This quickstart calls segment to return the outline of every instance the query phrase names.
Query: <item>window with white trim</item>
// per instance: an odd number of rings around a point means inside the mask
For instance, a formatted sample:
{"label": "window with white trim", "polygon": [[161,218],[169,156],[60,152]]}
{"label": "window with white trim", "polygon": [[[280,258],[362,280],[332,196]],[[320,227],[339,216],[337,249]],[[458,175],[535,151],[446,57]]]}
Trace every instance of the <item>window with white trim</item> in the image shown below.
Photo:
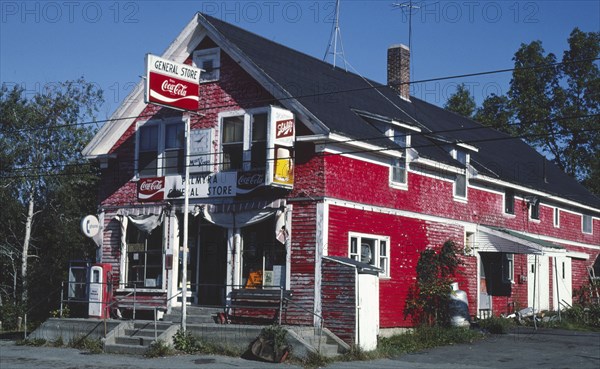
{"label": "window with white trim", "polygon": [[230,113],[224,114],[220,117],[221,127],[221,168],[224,171],[265,169],[267,162],[267,139],[268,113],[264,111]]}
{"label": "window with white trim", "polygon": [[127,243],[125,265],[125,279],[126,283],[125,288],[161,288],[163,287],[162,279],[163,261],[163,226],[161,225],[156,228],[148,234],[141,231],[135,226],[131,225],[127,227],[126,239]]}
{"label": "window with white trim", "polygon": [[592,234],[593,232],[592,216],[587,214],[583,214],[582,217],[582,231],[583,233]]}
{"label": "window with white trim", "polygon": [[503,280],[506,282],[512,282],[514,279],[514,254],[510,253],[503,253],[502,262],[502,272]]}
{"label": "window with white trim", "polygon": [[560,227],[560,209],[557,207],[555,207],[553,213],[553,224],[556,228]]}
{"label": "window with white trim", "polygon": [[387,134],[390,139],[401,148],[403,148],[399,150],[402,152],[402,157],[398,158],[393,158],[391,162],[391,168],[390,179],[392,183],[404,185],[407,183],[407,148],[410,144],[410,136],[404,131],[400,129],[392,127],[388,129]]}
{"label": "window with white trim", "polygon": [[382,270],[379,274],[380,277],[390,277],[390,242],[389,237],[381,236],[369,235],[354,233],[350,233],[349,242],[349,257],[354,260],[369,264]]}
{"label": "window with white trim", "polygon": [[453,149],[452,154],[453,158],[463,165],[463,168],[461,168],[460,173],[457,173],[454,185],[454,196],[460,198],[467,198],[467,165],[469,161],[469,155],[466,151],[459,149]]}
{"label": "window with white trim", "polygon": [[211,48],[207,49],[197,50],[193,52],[193,65],[203,70],[200,75],[200,81],[201,83],[217,81],[220,77],[220,48]]}
{"label": "window with white trim", "polygon": [[137,172],[139,177],[150,177],[170,175],[183,174],[184,170],[184,123],[179,119],[165,123],[149,121],[138,127],[137,132]]}
{"label": "window with white trim", "polygon": [[540,218],[540,202],[539,198],[535,197],[531,197],[532,201],[531,199],[528,203],[529,209],[529,218],[532,220],[539,220]]}
{"label": "window with white trim", "polygon": [[514,215],[515,194],[515,193],[514,189],[507,188],[505,189],[504,200],[504,213]]}

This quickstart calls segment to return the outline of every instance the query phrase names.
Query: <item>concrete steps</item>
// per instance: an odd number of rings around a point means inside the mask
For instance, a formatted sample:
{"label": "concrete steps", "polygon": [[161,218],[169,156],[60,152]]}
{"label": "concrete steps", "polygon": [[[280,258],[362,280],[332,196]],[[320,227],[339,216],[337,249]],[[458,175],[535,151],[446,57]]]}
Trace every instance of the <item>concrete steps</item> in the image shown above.
{"label": "concrete steps", "polygon": [[310,327],[306,327],[286,326],[287,329],[291,336],[292,336],[313,351],[327,357],[334,357],[344,353],[350,349],[349,345],[348,345],[328,330],[326,329],[321,330],[321,329]]}
{"label": "concrete steps", "polygon": [[143,354],[147,351],[149,346],[156,340],[166,331],[171,328],[172,323],[168,322],[159,322],[149,321],[137,321],[135,322],[125,322],[113,331],[111,332],[111,336],[107,336],[104,347],[104,351],[108,353]]}

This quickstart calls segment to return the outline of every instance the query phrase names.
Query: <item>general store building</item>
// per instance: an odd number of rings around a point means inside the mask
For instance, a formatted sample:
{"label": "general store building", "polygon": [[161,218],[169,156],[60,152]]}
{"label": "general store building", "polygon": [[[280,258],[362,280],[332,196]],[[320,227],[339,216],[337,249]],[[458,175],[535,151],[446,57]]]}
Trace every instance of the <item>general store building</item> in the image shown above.
{"label": "general store building", "polygon": [[[463,273],[456,278],[460,289],[467,293],[471,316],[507,313],[530,305],[537,310],[555,310],[572,303],[572,292],[586,282],[600,252],[600,200],[521,141],[413,97],[408,89],[409,51],[403,44],[388,48],[388,87],[369,80],[199,12],[163,54],[162,58],[203,68],[197,113],[184,113],[144,103],[142,81],[83,151],[86,157],[101,163],[102,179],[98,211],[104,233],[96,259],[113,264],[115,289],[124,295],[135,287],[140,305],[155,303],[170,308],[180,304],[183,227],[183,179],[185,154],[190,156],[188,270],[189,304],[224,306],[231,290],[249,288],[280,288],[294,292],[284,318],[285,324],[324,325],[349,343],[355,343],[361,329],[383,335],[413,324],[403,313],[408,290],[414,284],[419,253],[426,248],[437,248],[450,239],[462,249]],[[185,120],[191,120],[191,152],[184,152]]]}

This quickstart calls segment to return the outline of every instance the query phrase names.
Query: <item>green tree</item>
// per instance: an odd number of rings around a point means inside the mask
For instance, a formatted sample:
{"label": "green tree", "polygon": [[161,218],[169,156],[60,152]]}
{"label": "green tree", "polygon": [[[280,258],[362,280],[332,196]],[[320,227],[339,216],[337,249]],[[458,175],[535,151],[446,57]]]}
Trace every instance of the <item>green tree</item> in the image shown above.
{"label": "green tree", "polygon": [[[0,90],[0,143],[2,166],[0,170],[0,183],[2,202],[13,196],[18,202],[18,206],[13,203],[16,213],[11,215],[22,223],[22,228],[11,231],[5,228],[5,224],[0,225],[3,229],[2,233],[12,233],[19,246],[18,250],[19,258],[20,300],[26,302],[28,294],[28,268],[30,259],[35,257],[40,248],[47,247],[46,241],[35,236],[47,232],[58,232],[58,227],[51,226],[46,229],[38,228],[38,220],[49,205],[48,194],[67,181],[69,170],[84,170],[85,166],[81,167],[81,151],[93,133],[89,128],[78,123],[93,118],[102,102],[102,92],[83,79],[58,84],[28,99],[20,87],[8,88],[4,84]],[[55,226],[63,220],[59,217],[54,219]],[[67,195],[77,198],[77,192]],[[16,245],[10,244],[13,252]],[[43,262],[52,263],[51,259]],[[81,175],[77,172],[70,175]]]}
{"label": "green tree", "polygon": [[[481,123],[513,135],[521,136],[528,143],[559,166],[565,172],[578,180],[593,192],[600,195],[600,134],[598,127],[600,108],[600,70],[598,62],[600,55],[600,32],[583,32],[576,27],[571,33],[568,39],[569,48],[563,54],[560,65],[556,56],[545,51],[540,40],[521,45],[514,55],[514,69],[507,96],[492,95],[486,98],[473,117]],[[446,103],[455,111],[461,106],[458,96],[455,101]]]}
{"label": "green tree", "polygon": [[457,86],[455,93],[450,96],[443,108],[456,113],[464,117],[471,118],[475,111],[476,105],[475,101],[465,84],[461,84]]}
{"label": "green tree", "polygon": [[409,289],[409,293],[406,301],[405,316],[411,316],[414,322],[418,324],[425,324],[430,326],[439,325],[447,325],[450,320],[449,311],[450,295],[452,290],[451,285],[462,263],[458,254],[457,245],[452,241],[448,239],[439,250],[429,249],[423,250],[420,254],[416,269],[417,278],[415,284]]}
{"label": "green tree", "polygon": [[482,106],[477,109],[473,119],[487,126],[504,131],[510,134],[517,134],[513,130],[514,127],[510,125],[513,120],[513,113],[512,108],[510,105],[510,100],[505,96],[492,94],[483,101]]}

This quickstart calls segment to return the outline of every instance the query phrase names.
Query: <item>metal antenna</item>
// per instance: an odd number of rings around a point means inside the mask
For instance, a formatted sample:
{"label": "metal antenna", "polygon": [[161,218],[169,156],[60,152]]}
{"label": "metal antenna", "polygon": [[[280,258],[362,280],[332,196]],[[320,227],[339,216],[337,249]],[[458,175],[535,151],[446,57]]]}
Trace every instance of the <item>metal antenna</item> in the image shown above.
{"label": "metal antenna", "polygon": [[414,52],[412,48],[412,13],[413,9],[420,9],[420,6],[414,5],[412,0],[407,1],[409,2],[399,3],[394,3],[391,5],[395,8],[408,9],[408,17],[409,29],[408,33],[409,33],[408,37],[409,39],[408,44],[410,52],[411,80],[413,79],[413,74],[414,68],[412,60],[413,58]]}
{"label": "metal antenna", "polygon": [[[343,46],[339,24],[340,0],[336,0],[335,16],[335,20],[333,25],[331,34],[330,41],[323,59],[324,62],[329,54],[333,54],[333,66],[335,69],[336,63],[336,58],[338,54],[343,58],[344,62],[344,69],[348,72],[346,59],[345,59]],[[337,49],[338,39],[339,39],[340,46],[341,52]]]}

